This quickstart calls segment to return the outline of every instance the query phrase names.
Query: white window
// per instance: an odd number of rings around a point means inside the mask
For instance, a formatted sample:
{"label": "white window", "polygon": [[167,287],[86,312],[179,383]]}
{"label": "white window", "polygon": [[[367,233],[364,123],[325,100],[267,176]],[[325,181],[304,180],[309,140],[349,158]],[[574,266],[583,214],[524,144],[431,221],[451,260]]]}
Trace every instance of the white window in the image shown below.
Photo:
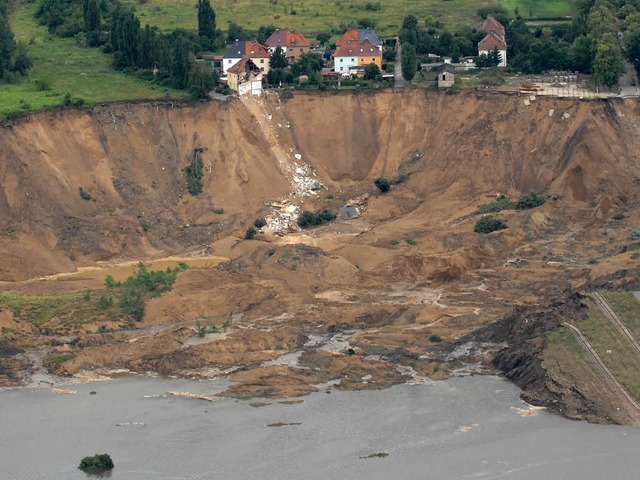
{"label": "white window", "polygon": [[261,58],[260,63],[264,63],[264,59],[262,59]]}

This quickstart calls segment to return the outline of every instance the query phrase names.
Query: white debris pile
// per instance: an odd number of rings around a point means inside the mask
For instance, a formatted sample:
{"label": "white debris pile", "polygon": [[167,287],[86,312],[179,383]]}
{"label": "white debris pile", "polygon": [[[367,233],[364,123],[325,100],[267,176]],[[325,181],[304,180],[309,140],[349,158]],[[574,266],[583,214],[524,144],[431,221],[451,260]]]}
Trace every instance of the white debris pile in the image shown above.
{"label": "white debris pile", "polygon": [[[292,162],[293,166],[291,175],[297,195],[306,196],[316,195],[318,191],[324,187],[317,178],[316,172],[308,165],[303,163]],[[296,159],[300,160],[302,158],[300,154],[295,154]]]}
{"label": "white debris pile", "polygon": [[283,235],[286,233],[292,233],[298,231],[299,229],[297,222],[301,212],[300,206],[294,203],[290,203],[289,199],[284,199],[279,202],[266,203],[271,208],[271,212],[265,218],[267,225],[263,230],[268,233],[273,233],[279,235]]}

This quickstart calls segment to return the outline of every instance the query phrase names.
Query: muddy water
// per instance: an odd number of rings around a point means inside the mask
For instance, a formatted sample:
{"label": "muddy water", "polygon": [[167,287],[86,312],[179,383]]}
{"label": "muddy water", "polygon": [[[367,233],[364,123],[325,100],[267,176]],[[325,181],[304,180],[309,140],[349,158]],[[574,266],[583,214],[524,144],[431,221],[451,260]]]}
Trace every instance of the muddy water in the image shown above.
{"label": "muddy water", "polygon": [[[75,468],[82,456],[103,452],[111,453],[116,466],[110,478],[127,480],[144,479],[390,479],[460,479],[471,478],[494,479],[635,479],[640,468],[640,430],[628,427],[596,426],[567,420],[528,407],[519,400],[517,388],[499,378],[485,377],[455,378],[429,385],[397,386],[384,391],[319,393],[305,398],[302,404],[283,404],[269,399],[263,408],[251,407],[250,402],[225,399],[213,402],[163,395],[172,389],[211,394],[221,391],[222,385],[184,380],[166,380],[127,377],[108,382],[64,387],[78,391],[73,395],[54,394],[47,388],[0,391],[0,479],[81,479],[87,476]],[[385,458],[361,458],[376,453],[388,453]]]}

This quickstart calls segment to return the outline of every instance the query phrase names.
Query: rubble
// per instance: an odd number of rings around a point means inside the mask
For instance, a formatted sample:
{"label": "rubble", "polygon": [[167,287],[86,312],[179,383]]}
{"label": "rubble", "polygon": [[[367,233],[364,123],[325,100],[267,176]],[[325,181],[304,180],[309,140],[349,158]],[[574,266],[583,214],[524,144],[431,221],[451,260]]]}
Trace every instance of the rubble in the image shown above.
{"label": "rubble", "polygon": [[[283,128],[283,123],[277,122],[273,115],[266,112],[264,99],[248,98],[243,98],[244,102],[254,114],[260,127],[269,141],[273,153],[276,157],[280,169],[289,181],[292,189],[288,197],[266,205],[271,208],[271,212],[265,216],[268,225],[261,231],[281,235],[298,231],[297,221],[302,209],[299,204],[303,203],[303,198],[316,195],[325,187],[318,179],[314,169],[302,160],[302,154],[290,148],[288,152],[275,140],[279,136],[275,133],[278,128]],[[286,128],[290,128],[290,123],[286,122]],[[275,111],[282,110],[276,106]]]}

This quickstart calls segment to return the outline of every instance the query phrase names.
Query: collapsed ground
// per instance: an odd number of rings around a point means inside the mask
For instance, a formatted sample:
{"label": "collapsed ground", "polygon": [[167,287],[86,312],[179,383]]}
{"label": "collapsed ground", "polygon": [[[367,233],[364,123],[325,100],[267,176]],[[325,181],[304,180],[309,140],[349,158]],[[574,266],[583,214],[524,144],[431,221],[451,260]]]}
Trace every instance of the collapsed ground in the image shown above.
{"label": "collapsed ground", "polygon": [[[525,103],[523,97],[465,92],[453,95],[426,91],[302,95],[180,106],[171,104],[105,105],[86,111],[47,112],[26,118],[2,130],[0,177],[0,303],[0,378],[5,386],[28,383],[29,373],[42,369],[69,376],[111,368],[208,377],[228,376],[234,382],[227,394],[240,397],[298,395],[325,388],[377,389],[399,382],[428,382],[460,371],[486,370],[493,361],[526,389],[526,398],[576,418],[632,424],[634,413],[614,409],[591,364],[565,352],[558,337],[562,322],[583,321],[594,307],[585,295],[593,289],[637,288],[639,243],[632,233],[640,223],[638,191],[638,105],[632,101],[583,102],[547,98]],[[162,259],[171,255],[193,261],[194,268],[178,273],[170,290],[148,298],[140,323],[120,310],[120,293],[105,287],[103,276],[87,269],[75,275],[57,275],[80,267],[111,266],[127,261]],[[493,202],[500,193],[514,200],[530,190],[540,192],[548,201],[533,210],[506,209],[495,213],[509,228],[486,235],[474,233],[479,205]],[[360,216],[299,232],[295,220],[302,211],[333,211],[350,204]],[[201,158],[203,191],[197,197],[188,193],[185,172],[197,155]],[[242,239],[258,217],[269,222],[253,240]],[[393,182],[390,191],[382,195],[373,182],[383,175]]]}

